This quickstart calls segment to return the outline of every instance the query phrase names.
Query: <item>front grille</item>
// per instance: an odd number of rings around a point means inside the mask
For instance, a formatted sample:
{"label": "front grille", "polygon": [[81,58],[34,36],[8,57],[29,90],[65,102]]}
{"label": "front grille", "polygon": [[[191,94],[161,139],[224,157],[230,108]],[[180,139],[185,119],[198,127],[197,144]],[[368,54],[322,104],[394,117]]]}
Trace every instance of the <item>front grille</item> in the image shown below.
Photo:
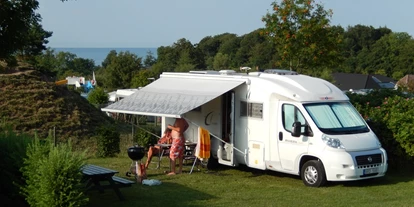
{"label": "front grille", "polygon": [[382,165],[380,164],[372,164],[370,165],[358,165],[358,169],[365,169],[379,167]]}
{"label": "front grille", "polygon": [[371,165],[378,164],[382,163],[382,155],[380,154],[370,154],[372,155],[368,155],[356,156],[355,158],[358,166],[363,165]]}

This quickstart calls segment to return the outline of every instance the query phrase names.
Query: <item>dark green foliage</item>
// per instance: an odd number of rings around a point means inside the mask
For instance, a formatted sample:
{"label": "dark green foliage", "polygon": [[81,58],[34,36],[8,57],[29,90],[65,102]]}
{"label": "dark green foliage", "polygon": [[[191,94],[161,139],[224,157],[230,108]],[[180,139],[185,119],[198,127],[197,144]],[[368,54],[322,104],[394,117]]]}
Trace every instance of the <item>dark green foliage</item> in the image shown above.
{"label": "dark green foliage", "polygon": [[0,53],[0,60],[7,59],[18,51],[21,51],[25,54],[39,54],[46,47],[42,45],[47,43],[46,38],[51,37],[51,32],[44,31],[40,24],[41,16],[35,12],[39,6],[39,2],[36,0],[16,0],[12,1],[8,0],[0,0],[0,29]]}
{"label": "dark green foliage", "polygon": [[156,58],[154,57],[152,52],[150,51],[148,51],[146,56],[144,60],[143,59],[143,64],[145,68],[149,68],[156,63]]}
{"label": "dark green foliage", "polygon": [[144,70],[140,70],[133,78],[131,82],[131,86],[132,88],[136,88],[143,87],[155,80],[155,79],[157,76],[157,74],[151,70],[146,69]]}
{"label": "dark green foliage", "polygon": [[392,90],[377,90],[365,95],[361,95],[349,94],[350,99],[354,105],[364,118],[368,120],[368,123],[371,128],[376,134],[384,147],[387,151],[390,161],[389,163],[391,167],[404,167],[407,161],[412,161],[414,156],[414,131],[412,130],[414,127],[414,108],[412,107],[414,104],[414,99],[407,98],[407,95],[398,91]]}
{"label": "dark green foliage", "polygon": [[103,87],[109,90],[114,90],[122,88],[131,88],[131,81],[135,74],[136,74],[143,68],[142,63],[142,57],[138,57],[134,54],[128,51],[118,53],[114,50],[109,53],[105,59],[102,64],[103,69],[102,74],[103,79],[102,83]]}
{"label": "dark green foliage", "polygon": [[19,186],[24,185],[24,180],[20,171],[20,168],[23,167],[23,160],[26,156],[26,149],[32,139],[26,135],[18,135],[12,131],[12,129],[6,126],[0,126],[0,191],[0,200],[2,200],[2,205],[11,206],[19,206],[25,204],[24,197],[19,194]]}
{"label": "dark green foliage", "polygon": [[104,104],[108,103],[109,95],[105,92],[103,88],[99,87],[97,87],[91,91],[88,96],[88,101],[92,104]]}
{"label": "dark green foliage", "polygon": [[75,54],[67,52],[55,52],[53,49],[49,48],[41,55],[36,56],[34,61],[32,61],[32,65],[38,70],[43,72],[52,74],[59,80],[64,79],[69,76],[78,76],[89,77],[91,78],[93,71],[97,70],[94,61],[92,59],[88,59],[77,57]]}
{"label": "dark green foliage", "polygon": [[148,125],[144,125],[137,129],[136,133],[134,136],[134,143],[135,143],[146,148],[157,143],[157,142],[159,138],[160,137],[154,136],[157,135],[159,136],[161,134],[161,130],[160,126]]}
{"label": "dark green foliage", "polygon": [[43,143],[39,139],[35,138],[34,142],[27,148],[27,158],[24,162],[25,166],[21,169],[27,184],[22,189],[28,203],[32,206],[80,206],[86,204],[88,199],[83,192],[82,177],[81,169],[85,164],[85,154],[81,153],[73,152],[70,142],[67,145],[66,143],[55,146],[47,140]]}
{"label": "dark green foliage", "polygon": [[97,134],[98,134],[97,139],[97,148],[98,146],[97,152],[97,156],[100,157],[111,157],[115,155],[120,152],[120,134],[117,130],[115,126],[103,126],[98,129]]}

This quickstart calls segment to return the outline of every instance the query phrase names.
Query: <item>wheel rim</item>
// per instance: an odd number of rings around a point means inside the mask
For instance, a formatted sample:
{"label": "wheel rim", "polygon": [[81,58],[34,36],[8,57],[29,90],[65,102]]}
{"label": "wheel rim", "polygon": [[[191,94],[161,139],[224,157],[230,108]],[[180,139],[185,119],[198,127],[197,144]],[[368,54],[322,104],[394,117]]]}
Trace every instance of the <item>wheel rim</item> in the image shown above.
{"label": "wheel rim", "polygon": [[315,184],[317,182],[318,178],[318,173],[317,169],[313,166],[309,166],[305,169],[304,176],[305,180],[310,184]]}

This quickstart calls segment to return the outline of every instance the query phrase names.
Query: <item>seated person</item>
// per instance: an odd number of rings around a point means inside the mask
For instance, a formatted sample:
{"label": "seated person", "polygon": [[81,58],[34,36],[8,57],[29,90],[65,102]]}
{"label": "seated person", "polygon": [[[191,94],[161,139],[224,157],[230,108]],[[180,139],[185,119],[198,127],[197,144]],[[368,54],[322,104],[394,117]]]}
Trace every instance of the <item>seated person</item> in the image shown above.
{"label": "seated person", "polygon": [[[149,151],[148,149],[147,160],[145,166],[145,168],[148,168],[149,163],[150,163],[152,158],[154,155],[158,155],[161,151],[161,147],[159,146],[150,146]],[[158,144],[170,144],[172,143],[171,130],[172,129],[167,128],[164,132],[163,136],[158,140]]]}

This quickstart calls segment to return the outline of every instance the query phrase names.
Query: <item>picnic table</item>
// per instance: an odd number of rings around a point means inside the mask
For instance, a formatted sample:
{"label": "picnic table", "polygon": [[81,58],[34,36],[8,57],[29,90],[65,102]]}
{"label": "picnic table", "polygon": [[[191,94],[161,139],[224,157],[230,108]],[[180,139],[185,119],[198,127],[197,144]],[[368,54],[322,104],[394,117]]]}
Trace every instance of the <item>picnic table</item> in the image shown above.
{"label": "picnic table", "polygon": [[118,171],[110,169],[95,165],[88,164],[83,167],[82,170],[86,183],[86,191],[98,190],[100,193],[104,193],[104,189],[113,189],[119,198],[121,200],[125,200],[122,194],[119,189],[119,188],[131,186],[134,182],[114,175],[119,172]]}

